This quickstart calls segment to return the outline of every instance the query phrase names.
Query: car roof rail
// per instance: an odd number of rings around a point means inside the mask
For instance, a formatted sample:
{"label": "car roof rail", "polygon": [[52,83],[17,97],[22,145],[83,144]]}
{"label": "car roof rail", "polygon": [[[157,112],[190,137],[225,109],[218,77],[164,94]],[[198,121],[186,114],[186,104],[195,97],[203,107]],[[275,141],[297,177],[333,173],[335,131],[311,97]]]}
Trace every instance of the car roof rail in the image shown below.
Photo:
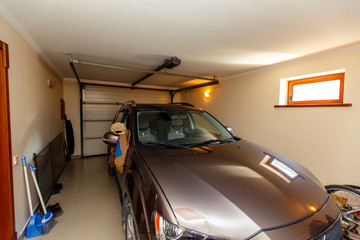
{"label": "car roof rail", "polygon": [[133,100],[131,100],[126,102],[122,105],[130,105],[134,107],[136,107],[136,102]]}
{"label": "car roof rail", "polygon": [[194,107],[196,107],[194,105],[186,102],[175,102],[170,104],[174,104],[187,106]]}

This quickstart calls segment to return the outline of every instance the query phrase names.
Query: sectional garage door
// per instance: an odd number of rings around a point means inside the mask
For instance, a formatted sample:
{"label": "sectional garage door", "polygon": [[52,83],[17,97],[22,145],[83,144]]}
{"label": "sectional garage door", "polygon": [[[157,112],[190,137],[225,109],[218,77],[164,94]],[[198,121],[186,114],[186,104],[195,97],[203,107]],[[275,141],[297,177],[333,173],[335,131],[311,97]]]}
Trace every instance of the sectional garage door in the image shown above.
{"label": "sectional garage door", "polygon": [[[123,103],[130,100],[134,100],[138,103],[170,103],[170,96],[168,91],[149,90],[137,89],[134,90],[127,88],[87,85],[83,85],[83,123],[83,141],[82,143],[84,156],[89,156],[105,154],[107,153],[107,149],[106,144],[103,143],[102,138],[103,134],[109,130],[115,114],[119,109]],[[179,101],[179,96],[175,96],[174,102]]]}

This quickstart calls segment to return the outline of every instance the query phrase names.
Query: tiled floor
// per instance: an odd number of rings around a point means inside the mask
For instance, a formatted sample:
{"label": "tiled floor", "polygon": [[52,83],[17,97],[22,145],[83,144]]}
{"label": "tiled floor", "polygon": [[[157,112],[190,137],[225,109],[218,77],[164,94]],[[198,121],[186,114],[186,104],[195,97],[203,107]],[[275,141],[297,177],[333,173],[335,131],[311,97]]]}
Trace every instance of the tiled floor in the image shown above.
{"label": "tiled floor", "polygon": [[108,176],[107,169],[107,162],[106,157],[94,157],[82,159],[73,159],[67,164],[58,182],[63,184],[63,188],[59,194],[51,196],[48,204],[53,204],[59,202],[64,212],[63,214],[56,219],[57,223],[51,231],[46,235],[30,239],[39,240],[99,240],[103,239],[110,240],[114,239],[119,240],[125,239],[121,221],[121,207],[116,182],[113,177]]}

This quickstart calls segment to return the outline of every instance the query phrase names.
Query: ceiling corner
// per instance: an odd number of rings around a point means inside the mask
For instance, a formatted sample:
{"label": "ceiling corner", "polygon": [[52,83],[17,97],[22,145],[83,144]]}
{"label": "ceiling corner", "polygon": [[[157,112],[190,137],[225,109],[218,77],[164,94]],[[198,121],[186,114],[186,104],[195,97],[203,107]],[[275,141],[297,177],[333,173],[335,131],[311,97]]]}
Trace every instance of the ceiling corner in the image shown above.
{"label": "ceiling corner", "polygon": [[0,15],[20,34],[40,56],[49,66],[52,70],[54,70],[57,75],[62,79],[64,78],[63,74],[60,71],[50,59],[44,52],[35,42],[31,37],[24,29],[21,24],[18,23],[1,2],[0,3]]}

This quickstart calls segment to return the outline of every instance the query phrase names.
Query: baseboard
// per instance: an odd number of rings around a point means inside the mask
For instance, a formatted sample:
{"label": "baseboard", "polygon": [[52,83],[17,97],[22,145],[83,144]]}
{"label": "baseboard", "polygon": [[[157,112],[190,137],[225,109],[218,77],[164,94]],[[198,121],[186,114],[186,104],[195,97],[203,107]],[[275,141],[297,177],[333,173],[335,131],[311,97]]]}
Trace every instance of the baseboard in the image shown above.
{"label": "baseboard", "polygon": [[77,159],[81,158],[81,157],[80,153],[79,155],[71,155],[71,159]]}

